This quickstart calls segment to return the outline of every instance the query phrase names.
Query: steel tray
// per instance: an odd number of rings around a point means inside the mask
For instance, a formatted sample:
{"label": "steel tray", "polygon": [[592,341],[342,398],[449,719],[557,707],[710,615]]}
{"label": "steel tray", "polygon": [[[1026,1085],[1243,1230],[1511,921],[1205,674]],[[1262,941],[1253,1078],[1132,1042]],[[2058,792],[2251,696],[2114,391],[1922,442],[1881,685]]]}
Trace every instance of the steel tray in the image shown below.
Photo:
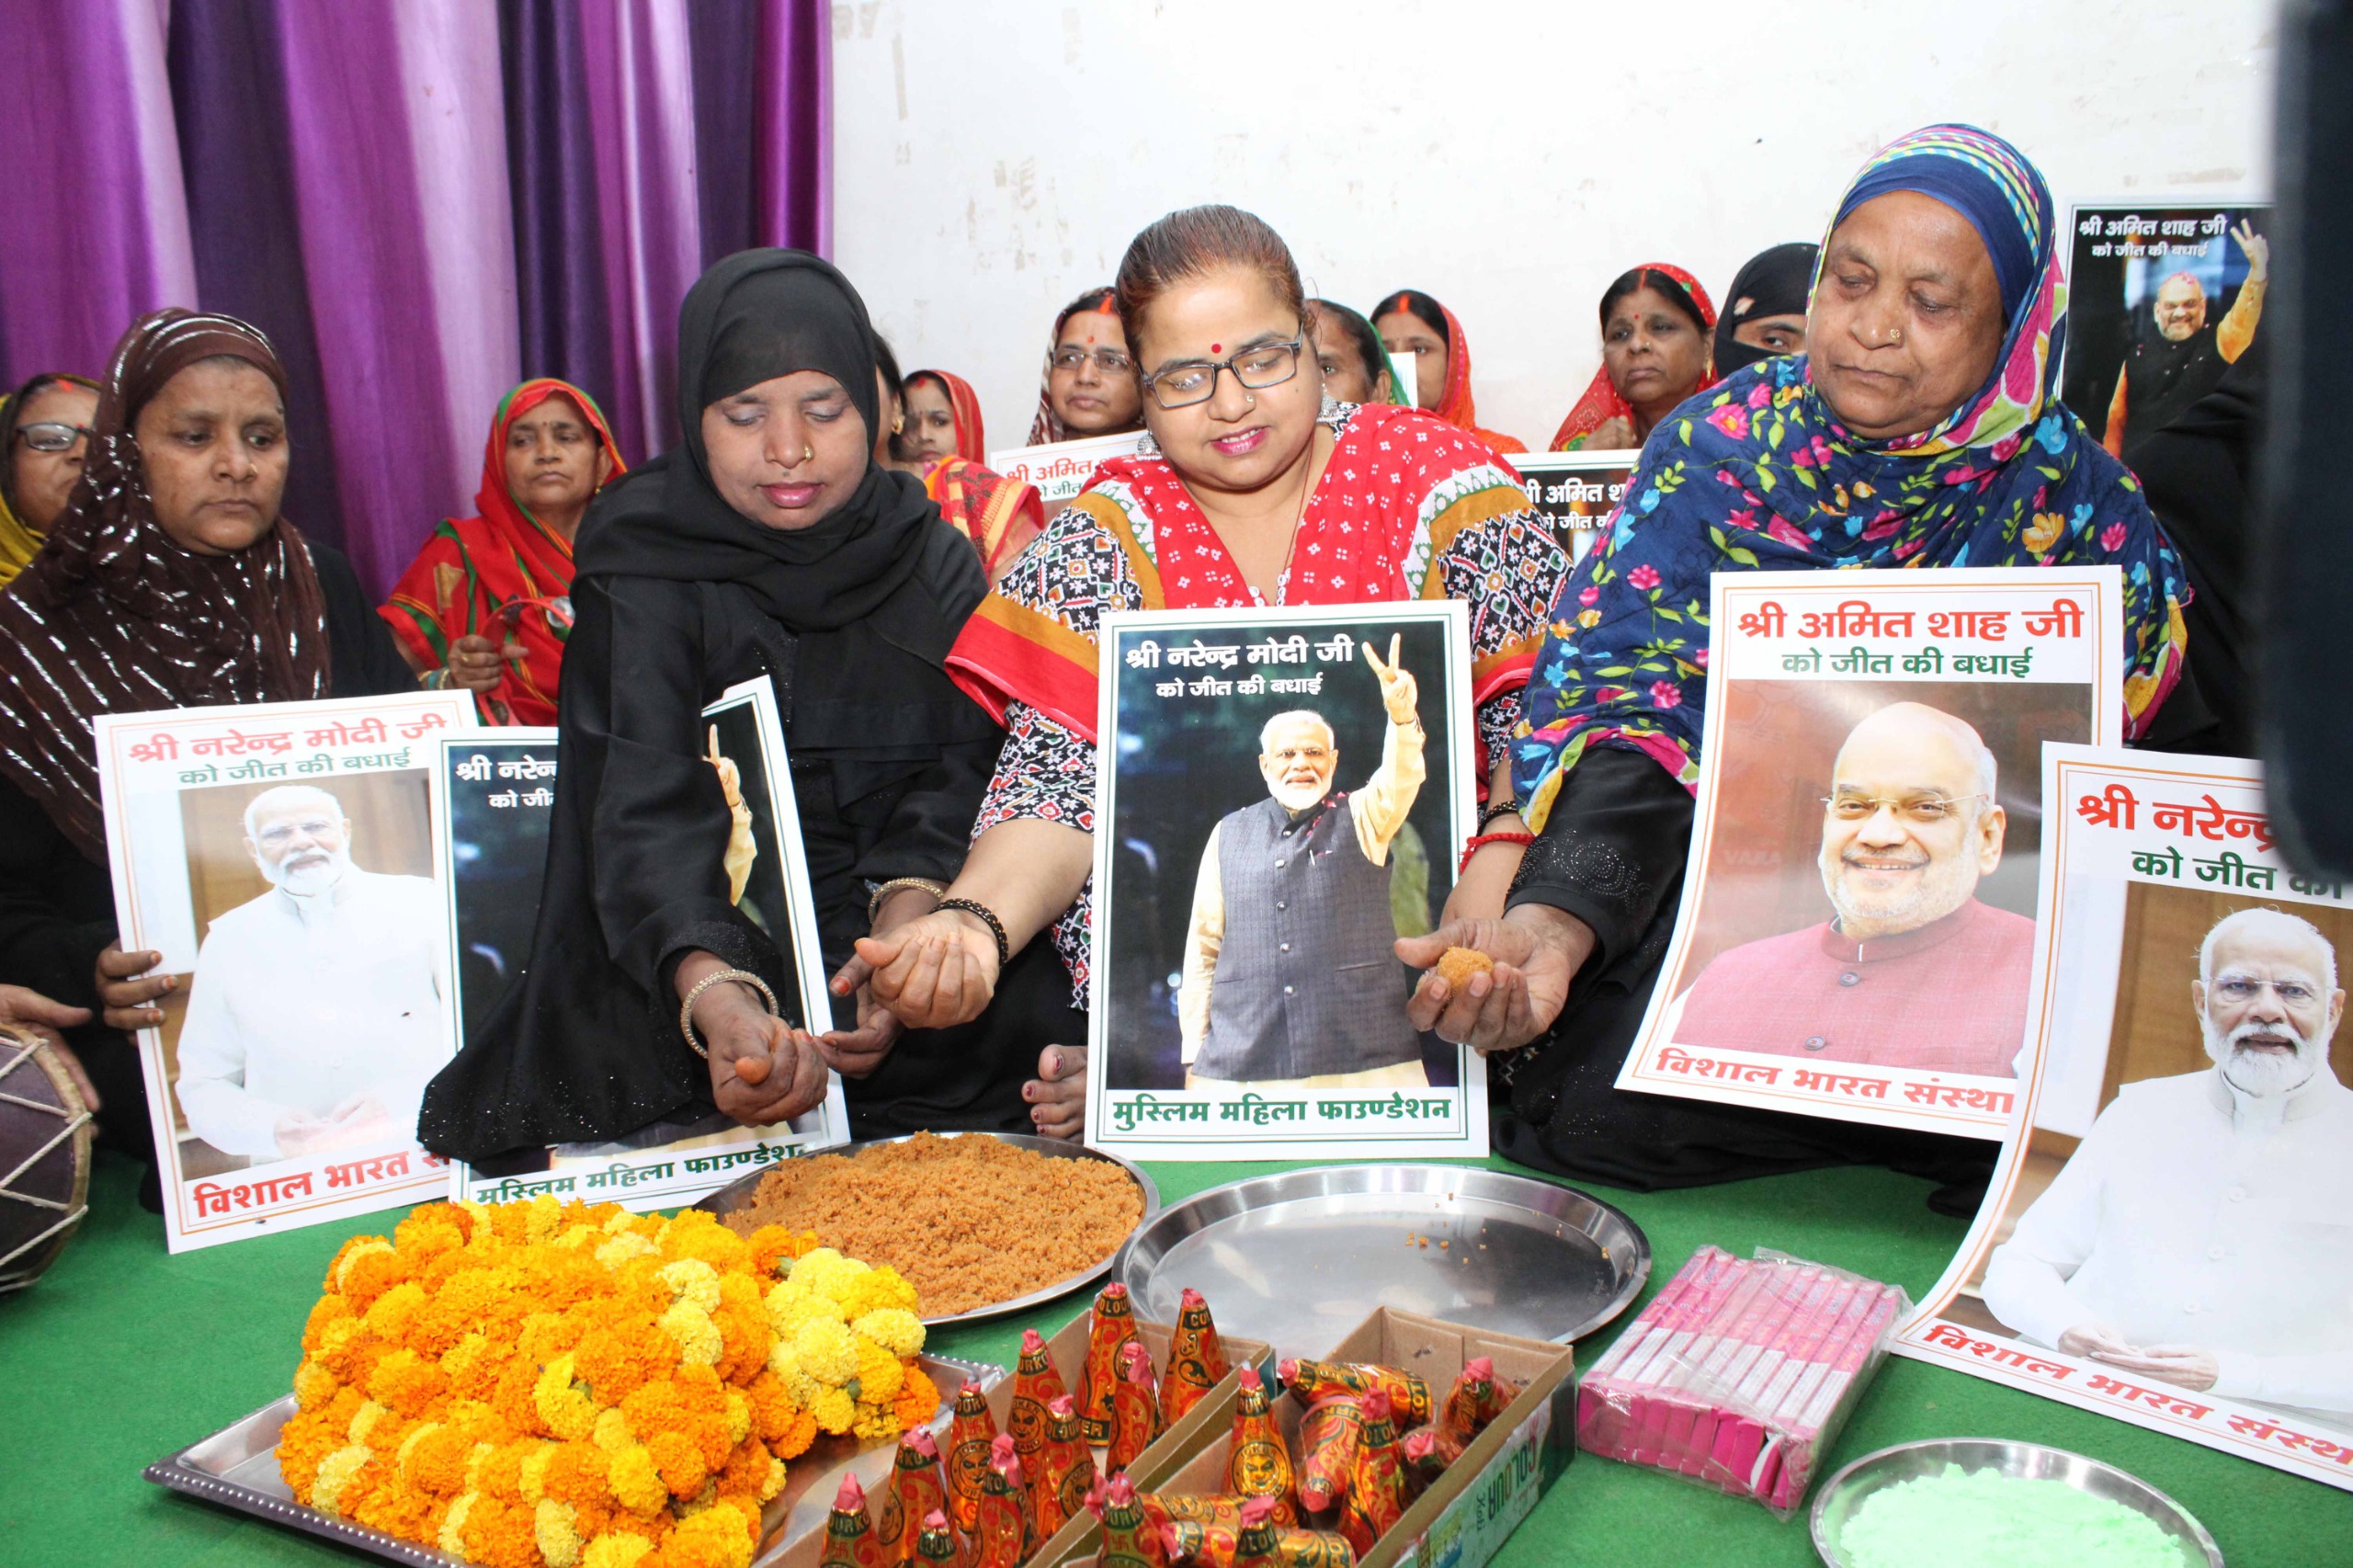
{"label": "steel tray", "polygon": [[1174,1322],[1181,1290],[1190,1286],[1212,1301],[1221,1328],[1269,1342],[1286,1354],[1321,1356],[1380,1305],[1532,1338],[1571,1342],[1617,1318],[1640,1293],[1651,1267],[1645,1234],[1621,1211],[1569,1187],[1484,1168],[1442,1165],[1365,1164],[1301,1169],[1225,1184],[1178,1202],[1139,1228],[1113,1263],[1113,1276],[1128,1286],[1139,1315]]}
{"label": "steel tray", "polygon": [[2155,1522],[2180,1552],[2182,1568],[2223,1568],[2224,1557],[2206,1528],[2169,1496],[2123,1470],[2071,1451],[2014,1440],[1961,1438],[1916,1441],[1875,1450],[1846,1465],[1817,1490],[1811,1515],[1812,1540],[1821,1561],[1832,1568],[1846,1568],[1849,1561],[1842,1546],[1845,1527],[1868,1497],[1883,1487],[1942,1471],[1950,1464],[1971,1473],[1991,1469],[2007,1476],[2061,1481],[2083,1492],[2131,1508]]}
{"label": "steel tray", "polygon": [[[465,1568],[459,1559],[319,1512],[296,1501],[279,1473],[275,1453],[281,1428],[299,1408],[290,1392],[203,1439],[153,1463],[142,1473],[146,1481],[220,1506],[413,1568]],[[785,1488],[765,1510],[769,1531],[756,1562],[770,1561],[806,1529],[805,1512],[793,1507],[805,1494],[830,1500],[845,1470],[854,1471],[870,1491],[880,1488],[890,1470],[897,1438],[861,1443],[853,1437],[821,1436],[805,1455],[788,1462]],[[943,1393],[939,1413],[928,1426],[943,1439],[951,1417],[954,1390],[968,1378],[992,1388],[1007,1375],[995,1365],[924,1354],[920,1363]],[[816,1512],[816,1528],[823,1528],[825,1510]]]}
{"label": "steel tray", "polygon": [[[1162,1207],[1156,1184],[1140,1166],[1125,1159],[1066,1141],[1020,1134],[974,1131],[937,1133],[937,1137],[987,1137],[1052,1158],[1093,1160],[1120,1165],[1137,1183],[1143,1199],[1138,1232],[1151,1224]],[[1105,1277],[1120,1249],[1116,1249],[1098,1264],[1036,1291],[953,1315],[924,1317],[926,1326],[938,1327],[983,1321],[1024,1312]],[[693,1206],[723,1216],[749,1203],[766,1170],[747,1175],[705,1197]],[[909,1141],[909,1136],[865,1141],[810,1153],[810,1158],[834,1154],[853,1155],[865,1149]]]}

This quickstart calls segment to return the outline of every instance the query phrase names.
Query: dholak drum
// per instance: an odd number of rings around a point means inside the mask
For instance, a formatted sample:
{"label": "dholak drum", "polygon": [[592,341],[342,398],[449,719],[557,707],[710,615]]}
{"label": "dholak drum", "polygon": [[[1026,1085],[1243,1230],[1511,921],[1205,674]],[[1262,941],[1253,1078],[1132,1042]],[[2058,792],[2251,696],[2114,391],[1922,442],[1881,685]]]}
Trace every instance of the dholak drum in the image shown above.
{"label": "dholak drum", "polygon": [[36,1036],[0,1024],[0,1293],[28,1286],[51,1266],[85,1216],[95,1129],[85,1102],[52,1050]]}

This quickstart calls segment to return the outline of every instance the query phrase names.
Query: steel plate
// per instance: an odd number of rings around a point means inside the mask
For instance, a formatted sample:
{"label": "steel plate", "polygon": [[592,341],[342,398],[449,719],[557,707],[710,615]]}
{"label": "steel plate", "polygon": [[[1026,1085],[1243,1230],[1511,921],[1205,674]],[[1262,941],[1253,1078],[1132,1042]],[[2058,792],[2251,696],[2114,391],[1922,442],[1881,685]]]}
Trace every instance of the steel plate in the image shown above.
{"label": "steel plate", "polygon": [[1621,1211],[1569,1187],[1479,1167],[1404,1164],[1367,1164],[1302,1169],[1234,1182],[1193,1195],[1141,1226],[1113,1264],[1141,1315],[1174,1322],[1181,1290],[1190,1286],[1213,1302],[1220,1327],[1272,1343],[1284,1353],[1314,1356],[1329,1350],[1377,1306],[1385,1305],[1524,1337],[1567,1342],[1586,1335],[1614,1320],[1640,1293],[1651,1267],[1650,1247],[1642,1231]]}
{"label": "steel plate", "polygon": [[1837,1471],[1817,1492],[1811,1514],[1812,1539],[1819,1557],[1833,1568],[1848,1568],[1841,1540],[1847,1522],[1866,1498],[1888,1485],[1942,1471],[1949,1463],[1972,1473],[1990,1469],[2010,1477],[2059,1480],[2081,1491],[2132,1509],[2158,1524],[2180,1551],[2182,1568],[2223,1568],[2224,1559],[2213,1539],[2200,1522],[2166,1494],[2120,1469],[2074,1452],[2026,1442],[1995,1439],[1936,1439],[1897,1445],[1865,1455]]}
{"label": "steel plate", "polygon": [[[942,1132],[939,1138],[984,1137],[1054,1158],[1092,1160],[1119,1165],[1138,1184],[1143,1201],[1138,1231],[1151,1224],[1161,1210],[1157,1186],[1140,1166],[1124,1159],[1065,1141],[1021,1134],[985,1132]],[[958,1314],[923,1318],[926,1326],[939,1327],[983,1321],[1025,1312],[1102,1278],[1108,1273],[1120,1249],[1116,1249],[1098,1264],[1039,1290]],[[722,1217],[749,1203],[766,1170],[744,1176],[693,1204]],[[811,1153],[809,1159],[834,1154],[853,1155],[866,1149],[911,1141],[909,1136],[865,1141]],[[1173,1313],[1163,1321],[1175,1322]]]}
{"label": "steel plate", "polygon": [[[278,1471],[275,1452],[283,1426],[298,1410],[297,1399],[290,1393],[203,1439],[149,1465],[142,1474],[149,1482],[241,1514],[414,1568],[465,1568],[460,1559],[322,1513],[297,1502]],[[787,1520],[784,1528],[765,1540],[759,1562],[770,1561],[793,1540],[792,1505],[812,1491],[830,1500],[845,1470],[854,1470],[871,1491],[888,1474],[897,1438],[861,1443],[853,1437],[821,1436],[806,1454],[788,1463],[785,1492],[767,1508],[769,1521]],[[967,1378],[992,1388],[1007,1375],[999,1366],[926,1354],[919,1358],[926,1372],[944,1392],[939,1413],[928,1426],[943,1440],[952,1415],[952,1391]]]}

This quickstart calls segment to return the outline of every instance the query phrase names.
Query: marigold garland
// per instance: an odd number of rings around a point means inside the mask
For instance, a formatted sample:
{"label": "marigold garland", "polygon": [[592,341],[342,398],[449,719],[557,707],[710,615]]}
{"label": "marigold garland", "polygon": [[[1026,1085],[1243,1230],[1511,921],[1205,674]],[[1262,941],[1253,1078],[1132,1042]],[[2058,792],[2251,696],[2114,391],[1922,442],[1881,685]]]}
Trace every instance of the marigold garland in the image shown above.
{"label": "marigold garland", "polygon": [[884,1438],[933,1418],[940,1395],[915,1360],[925,1340],[915,1290],[892,1269],[875,1268],[773,1225],[741,1238],[699,1210],[666,1219],[541,1197],[521,1204],[426,1204],[383,1236],[354,1237],[336,1253],[305,1325],[292,1387],[300,1408],[280,1434],[279,1471],[301,1503],[488,1568],[746,1568],[759,1537],[762,1505],[779,1494],[786,1467],[824,1432]]}

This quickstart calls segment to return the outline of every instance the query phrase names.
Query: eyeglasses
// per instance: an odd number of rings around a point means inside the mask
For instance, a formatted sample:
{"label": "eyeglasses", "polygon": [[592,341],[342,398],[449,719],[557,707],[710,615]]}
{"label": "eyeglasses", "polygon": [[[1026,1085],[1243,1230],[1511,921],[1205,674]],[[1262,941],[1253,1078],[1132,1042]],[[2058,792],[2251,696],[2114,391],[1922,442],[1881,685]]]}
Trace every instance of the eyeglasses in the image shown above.
{"label": "eyeglasses", "polygon": [[1058,371],[1075,373],[1091,360],[1101,374],[1109,377],[1125,376],[1133,370],[1133,363],[1126,354],[1108,348],[1091,351],[1065,347],[1055,352],[1049,358],[1051,368]]}
{"label": "eyeglasses", "polygon": [[1990,798],[1982,793],[1955,798],[1939,795],[1917,795],[1899,799],[1845,794],[1820,798],[1828,816],[1842,823],[1859,824],[1876,815],[1882,808],[1893,812],[1900,820],[1924,826],[1938,825],[1956,817],[1965,802]]}
{"label": "eyeglasses", "polygon": [[1205,403],[1213,395],[1219,371],[1230,371],[1244,389],[1263,390],[1284,382],[1295,377],[1305,344],[1304,335],[1289,341],[1247,347],[1224,361],[1187,361],[1144,377],[1142,383],[1164,410],[1172,410]]}
{"label": "eyeglasses", "polygon": [[2313,987],[2296,981],[2267,981],[2234,975],[2228,975],[2211,984],[2213,993],[2227,1003],[2242,1006],[2251,1003],[2268,988],[2284,1007],[2296,1008],[2310,1005],[2317,999],[2318,993]]}
{"label": "eyeglasses", "polygon": [[68,423],[43,421],[22,426],[14,432],[14,436],[34,450],[45,453],[60,453],[67,451],[93,434],[90,428]]}

